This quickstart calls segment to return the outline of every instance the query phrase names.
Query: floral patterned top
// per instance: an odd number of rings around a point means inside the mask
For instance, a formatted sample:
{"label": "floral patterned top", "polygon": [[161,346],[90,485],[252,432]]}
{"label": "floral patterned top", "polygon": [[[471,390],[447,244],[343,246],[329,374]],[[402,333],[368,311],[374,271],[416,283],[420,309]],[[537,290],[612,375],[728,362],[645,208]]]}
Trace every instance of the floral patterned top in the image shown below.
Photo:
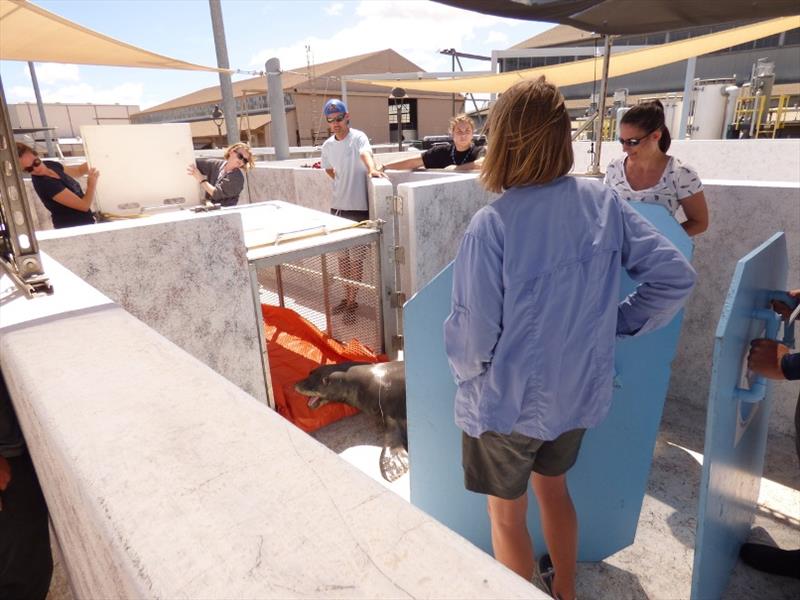
{"label": "floral patterned top", "polygon": [[682,163],[676,158],[670,156],[661,178],[654,186],[640,190],[633,190],[628,182],[624,166],[625,157],[613,161],[608,165],[604,181],[606,185],[615,190],[621,199],[635,202],[639,201],[664,205],[673,216],[680,205],[681,201],[703,190],[702,184],[696,171],[691,167]]}

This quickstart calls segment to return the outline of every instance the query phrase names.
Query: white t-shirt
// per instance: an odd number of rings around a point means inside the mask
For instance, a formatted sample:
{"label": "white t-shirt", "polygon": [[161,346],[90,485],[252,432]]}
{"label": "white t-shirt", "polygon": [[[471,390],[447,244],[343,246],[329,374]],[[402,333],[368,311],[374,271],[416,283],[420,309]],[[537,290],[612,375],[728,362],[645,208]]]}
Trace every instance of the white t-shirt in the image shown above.
{"label": "white t-shirt", "polygon": [[334,196],[331,208],[343,210],[368,210],[367,179],[368,172],[360,156],[363,151],[371,151],[371,146],[367,137],[362,131],[351,128],[344,140],[338,140],[333,135],[325,141],[322,147],[321,159],[322,169],[335,169],[334,188]]}
{"label": "white t-shirt", "polygon": [[703,190],[703,186],[697,173],[692,167],[683,164],[676,158],[670,156],[661,178],[654,186],[640,190],[633,190],[630,185],[626,176],[624,166],[625,157],[613,161],[608,165],[604,181],[606,185],[615,190],[621,199],[636,202],[636,201],[660,204],[666,207],[673,216],[680,205],[681,201]]}

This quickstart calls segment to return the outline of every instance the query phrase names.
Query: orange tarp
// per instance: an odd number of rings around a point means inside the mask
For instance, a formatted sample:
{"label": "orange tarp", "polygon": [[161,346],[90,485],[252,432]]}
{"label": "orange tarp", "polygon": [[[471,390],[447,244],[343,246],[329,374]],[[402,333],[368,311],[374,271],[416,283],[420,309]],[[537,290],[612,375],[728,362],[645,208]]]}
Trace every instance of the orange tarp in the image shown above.
{"label": "orange tarp", "polygon": [[320,366],[348,361],[373,362],[386,362],[387,356],[377,354],[356,340],[344,344],[328,336],[291,309],[262,304],[262,309],[273,393],[277,411],[304,431],[310,432],[343,418],[358,413],[356,409],[342,403],[329,403],[317,409],[309,409],[308,398],[294,391],[294,384],[303,379],[314,369]]}

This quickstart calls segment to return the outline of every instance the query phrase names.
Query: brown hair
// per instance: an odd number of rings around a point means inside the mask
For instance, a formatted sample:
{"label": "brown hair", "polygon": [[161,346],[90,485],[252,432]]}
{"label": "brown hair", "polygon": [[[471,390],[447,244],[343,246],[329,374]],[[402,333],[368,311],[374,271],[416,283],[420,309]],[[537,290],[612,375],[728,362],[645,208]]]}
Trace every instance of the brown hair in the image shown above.
{"label": "brown hair", "polygon": [[671,144],[671,135],[665,123],[665,118],[664,109],[662,103],[657,100],[640,103],[632,107],[625,112],[619,123],[632,125],[641,129],[649,134],[660,129],[661,135],[658,141],[659,148],[663,154],[667,152]]}
{"label": "brown hair", "polygon": [[487,190],[498,193],[512,187],[546,183],[567,174],[573,166],[574,160],[571,139],[571,124],[562,95],[556,87],[542,76],[536,80],[521,81],[505,91],[492,107],[484,131],[487,136],[487,150],[481,172],[480,179]]}
{"label": "brown hair", "polygon": [[455,128],[456,124],[463,123],[469,125],[474,133],[475,129],[475,124],[472,118],[463,113],[461,113],[451,118],[449,122],[448,130],[451,135]]}
{"label": "brown hair", "polygon": [[17,141],[16,146],[18,158],[21,158],[25,153],[29,152],[35,156],[38,156],[38,153],[34,149],[27,145],[21,142]]}
{"label": "brown hair", "polygon": [[254,166],[254,162],[252,152],[250,146],[246,143],[242,142],[238,142],[226,148],[224,155],[224,159],[227,161],[230,155],[238,151],[245,150],[248,156],[248,160],[245,163],[242,168],[247,171]]}

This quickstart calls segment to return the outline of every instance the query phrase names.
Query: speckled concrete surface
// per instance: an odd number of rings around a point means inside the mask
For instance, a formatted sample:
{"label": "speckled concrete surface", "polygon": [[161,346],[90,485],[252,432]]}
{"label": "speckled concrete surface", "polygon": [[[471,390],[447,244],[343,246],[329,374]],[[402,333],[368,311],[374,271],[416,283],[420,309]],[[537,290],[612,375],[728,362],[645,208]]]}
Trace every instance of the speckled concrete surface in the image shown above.
{"label": "speckled concrete surface", "polygon": [[[705,417],[701,410],[676,402],[667,403],[656,448],[653,466],[634,544],[599,563],[581,563],[578,569],[578,592],[580,600],[603,599],[626,600],[668,600],[689,599],[701,464]],[[792,437],[775,434],[769,439],[765,472],[753,540],[773,542],[784,548],[797,548],[800,542],[800,471]],[[382,438],[379,425],[367,416],[358,415],[333,424],[315,433],[314,437],[403,497],[408,498],[408,475],[390,485],[380,478],[377,463]],[[792,599],[800,597],[800,581],[763,574],[738,562],[723,600],[749,600],[753,598]],[[49,600],[73,600],[57,558],[56,575]]]}

